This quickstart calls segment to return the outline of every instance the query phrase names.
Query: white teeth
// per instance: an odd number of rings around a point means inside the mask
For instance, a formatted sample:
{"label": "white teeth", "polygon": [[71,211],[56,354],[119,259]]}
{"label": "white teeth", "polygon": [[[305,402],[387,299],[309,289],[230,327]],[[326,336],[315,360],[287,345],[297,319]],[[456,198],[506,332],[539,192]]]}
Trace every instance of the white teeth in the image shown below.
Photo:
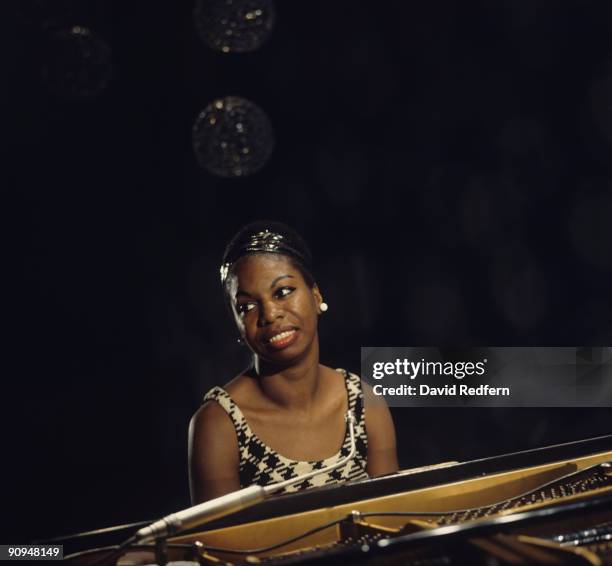
{"label": "white teeth", "polygon": [[295,332],[295,330],[288,330],[290,331],[285,331],[278,334],[272,337],[269,341],[272,342],[276,342],[280,341],[289,336]]}

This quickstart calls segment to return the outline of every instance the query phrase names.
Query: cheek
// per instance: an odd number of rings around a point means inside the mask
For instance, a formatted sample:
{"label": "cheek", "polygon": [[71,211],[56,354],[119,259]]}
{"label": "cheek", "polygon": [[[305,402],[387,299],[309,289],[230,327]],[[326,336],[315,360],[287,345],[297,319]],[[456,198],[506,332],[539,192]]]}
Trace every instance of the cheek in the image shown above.
{"label": "cheek", "polygon": [[310,296],[305,296],[301,301],[299,307],[299,312],[301,312],[304,319],[309,321],[315,326],[317,325],[318,315],[315,300]]}

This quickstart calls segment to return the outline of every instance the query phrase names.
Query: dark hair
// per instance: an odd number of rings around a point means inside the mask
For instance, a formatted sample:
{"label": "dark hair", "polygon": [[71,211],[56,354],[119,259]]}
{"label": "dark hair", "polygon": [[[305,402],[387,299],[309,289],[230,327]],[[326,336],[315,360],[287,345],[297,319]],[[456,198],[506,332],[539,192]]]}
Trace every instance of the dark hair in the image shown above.
{"label": "dark hair", "polygon": [[225,291],[225,283],[230,271],[235,263],[243,257],[256,254],[269,253],[282,255],[288,258],[291,262],[301,273],[306,283],[312,288],[315,284],[315,279],[312,273],[312,255],[303,238],[292,228],[280,222],[262,220],[248,224],[240,229],[227,245],[224,254],[220,270],[222,284]]}

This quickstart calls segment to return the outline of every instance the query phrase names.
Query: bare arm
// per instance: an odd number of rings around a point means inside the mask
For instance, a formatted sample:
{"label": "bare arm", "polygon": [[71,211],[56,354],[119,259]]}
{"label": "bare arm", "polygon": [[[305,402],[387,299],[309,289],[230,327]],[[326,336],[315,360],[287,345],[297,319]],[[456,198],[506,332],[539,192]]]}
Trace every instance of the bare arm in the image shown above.
{"label": "bare arm", "polygon": [[226,412],[215,402],[207,402],[197,411],[191,420],[189,427],[188,450],[190,488],[192,504],[196,504],[240,489],[239,472],[239,455],[236,434],[232,423]]}
{"label": "bare arm", "polygon": [[394,424],[388,406],[382,398],[375,396],[369,386],[362,382],[364,396],[365,422],[368,440],[367,463],[366,471],[370,477],[374,477],[397,472],[399,468],[397,459],[396,438]]}

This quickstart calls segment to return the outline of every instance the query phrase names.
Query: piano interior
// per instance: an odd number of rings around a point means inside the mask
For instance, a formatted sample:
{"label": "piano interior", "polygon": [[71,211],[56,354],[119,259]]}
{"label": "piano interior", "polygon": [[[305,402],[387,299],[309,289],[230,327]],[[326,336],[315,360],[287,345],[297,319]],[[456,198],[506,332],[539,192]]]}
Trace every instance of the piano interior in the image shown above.
{"label": "piano interior", "polygon": [[[367,560],[370,549],[384,541],[396,539],[406,550],[393,552],[389,543],[379,547],[386,552],[370,553],[386,564],[442,564],[465,563],[468,556],[471,563],[492,564],[491,558],[502,564],[560,563],[612,564],[612,504],[603,509],[582,510],[559,518],[542,518],[536,523],[510,525],[509,534],[502,533],[502,517],[574,503],[592,501],[601,496],[612,495],[612,456],[610,452],[564,462],[555,463],[430,487],[251,523],[208,531],[172,540],[178,543],[198,540],[203,557],[234,564],[251,563],[285,564],[314,561],[327,555],[341,561],[341,549],[351,547],[359,552],[347,553],[354,561]],[[470,537],[466,532],[466,540],[455,543],[443,542],[444,533],[427,541],[426,537],[409,544],[409,535],[452,526],[481,525],[491,519],[498,519],[500,534]],[[449,546],[465,546],[457,563]],[[224,548],[241,552],[224,552]]]}
{"label": "piano interior", "polygon": [[[397,564],[416,566],[463,564],[584,564],[599,565],[612,564],[612,435],[598,439],[466,463],[453,463],[401,472],[393,476],[277,497],[259,507],[202,527],[198,531],[169,539],[165,548],[169,560],[186,559],[204,564]],[[153,549],[139,548],[126,553],[115,563],[123,565],[150,563]]]}

